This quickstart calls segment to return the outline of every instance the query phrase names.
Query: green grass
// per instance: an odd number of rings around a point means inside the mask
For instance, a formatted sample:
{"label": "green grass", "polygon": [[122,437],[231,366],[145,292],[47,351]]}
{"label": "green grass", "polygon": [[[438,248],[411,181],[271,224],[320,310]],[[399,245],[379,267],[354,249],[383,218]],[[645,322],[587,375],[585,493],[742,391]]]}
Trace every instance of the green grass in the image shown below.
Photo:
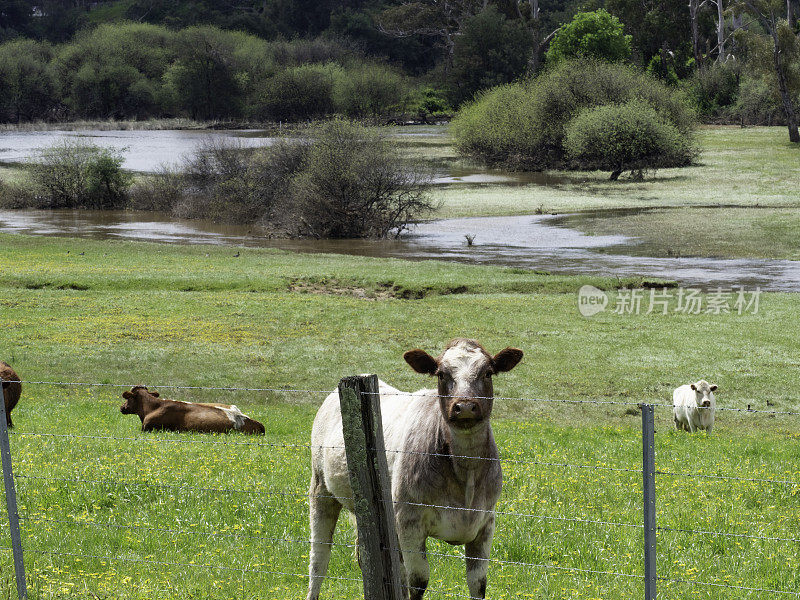
{"label": "green grass", "polygon": [[717,256],[735,258],[773,258],[800,259],[800,210],[785,208],[729,208],[724,209],[694,208],[655,209],[638,212],[603,211],[577,214],[561,221],[564,225],[592,235],[623,235],[637,238],[636,244],[613,249],[629,254],[652,256]]}
{"label": "green grass", "polygon": [[[800,411],[795,374],[798,365],[794,327],[800,308],[796,295],[764,294],[757,314],[578,315],[575,291],[588,278],[556,278],[504,269],[248,250],[236,259],[230,249],[0,235],[0,354],[28,381],[304,389],[321,392],[245,392],[160,389],[166,397],[235,403],[267,427],[266,437],[140,434],[138,418],[119,414],[121,387],[26,384],[14,418],[17,434],[12,440],[30,584],[34,598],[302,598],[307,580],[288,574],[306,572],[308,545],[286,541],[307,539],[308,449],[285,445],[307,445],[313,416],[325,393],[344,375],[370,371],[402,389],[416,389],[429,383],[402,363],[401,352],[416,346],[436,353],[451,337],[467,335],[481,340],[492,352],[513,344],[526,352],[522,365],[496,380],[495,428],[504,463],[505,485],[498,511],[639,525],[641,445],[636,402],[668,403],[674,386],[702,376],[720,385],[719,406]],[[492,557],[507,562],[490,566],[489,598],[625,598],[641,596],[641,579],[507,564],[511,561],[640,575],[641,529],[500,514]],[[799,417],[721,412],[713,436],[672,432],[669,407],[657,408],[657,469],[667,472],[694,472],[799,482]],[[796,539],[800,505],[800,485],[658,476],[658,526]],[[659,535],[659,577],[795,591],[800,585],[800,550],[797,543],[663,531]],[[466,594],[462,560],[433,555],[431,588],[448,591],[430,598]],[[720,588],[660,582],[663,597],[720,598]],[[359,578],[351,547],[336,548],[330,575]],[[326,580],[325,598],[359,598],[359,582]],[[2,552],[0,594],[13,597],[9,554]],[[623,402],[619,404],[552,404],[504,397]],[[352,544],[352,530],[343,518],[335,541]],[[432,541],[429,551],[458,556],[462,550]],[[743,591],[724,590],[725,598],[771,597]],[[630,471],[573,468],[565,465],[622,468]],[[223,571],[171,563],[224,566]],[[620,282],[592,280],[609,290]],[[47,555],[37,551],[101,557]],[[101,437],[57,437],[44,433]]]}
{"label": "green grass", "polygon": [[[796,184],[800,171],[800,148],[788,142],[784,127],[759,127],[744,129],[737,127],[704,127],[697,133],[701,152],[698,165],[675,169],[665,169],[650,174],[641,182],[626,180],[611,182],[605,172],[548,173],[562,182],[553,185],[525,184],[507,184],[476,186],[449,186],[437,192],[436,197],[442,202],[441,217],[521,214],[532,214],[541,208],[546,212],[569,212],[597,209],[662,207],[667,206],[800,206],[800,193]],[[464,161],[458,158],[454,149],[436,145],[433,151],[438,160]]]}

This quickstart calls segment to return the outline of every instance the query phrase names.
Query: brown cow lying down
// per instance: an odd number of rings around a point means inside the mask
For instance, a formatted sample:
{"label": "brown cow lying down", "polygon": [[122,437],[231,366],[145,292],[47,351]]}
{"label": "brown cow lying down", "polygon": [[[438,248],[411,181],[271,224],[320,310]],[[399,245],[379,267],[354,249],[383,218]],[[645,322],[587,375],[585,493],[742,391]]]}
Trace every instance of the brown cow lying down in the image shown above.
{"label": "brown cow lying down", "polygon": [[226,433],[232,430],[241,431],[248,434],[265,434],[265,428],[261,423],[246,416],[234,405],[186,402],[160,398],[158,391],[149,391],[145,386],[135,386],[129,391],[123,392],[122,397],[126,400],[119,410],[124,414],[137,414],[142,422],[142,431],[160,430]]}
{"label": "brown cow lying down", "polygon": [[2,386],[5,405],[7,426],[12,428],[11,411],[17,404],[21,394],[21,386],[20,379],[14,370],[5,361],[0,361],[0,377],[3,381]]}

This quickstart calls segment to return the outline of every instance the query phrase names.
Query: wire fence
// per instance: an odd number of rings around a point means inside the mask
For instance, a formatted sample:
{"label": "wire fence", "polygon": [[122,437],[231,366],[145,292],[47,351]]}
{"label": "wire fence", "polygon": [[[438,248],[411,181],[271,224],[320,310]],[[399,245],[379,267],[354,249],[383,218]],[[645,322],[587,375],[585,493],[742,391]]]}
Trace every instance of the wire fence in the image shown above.
{"label": "wire fence", "polygon": [[[24,552],[33,597],[71,589],[80,580],[88,595],[125,584],[146,598],[181,570],[205,573],[204,577],[181,581],[188,596],[191,586],[203,586],[205,597],[260,597],[258,589],[297,597],[298,582],[317,577],[306,572],[310,540],[307,518],[309,498],[324,497],[308,493],[310,455],[315,451],[344,451],[342,446],[308,444],[309,429],[273,434],[268,426],[268,438],[206,437],[161,434],[117,435],[113,432],[72,433],[29,430],[20,423],[11,436]],[[525,444],[523,435],[505,435],[512,443],[506,449],[499,434],[500,457],[455,457],[499,463],[504,470],[504,493],[494,510],[428,502],[394,501],[394,505],[457,514],[494,514],[498,523],[491,557],[482,559],[490,564],[488,598],[519,597],[532,591],[532,576],[542,597],[590,597],[592,589],[639,595],[645,576],[642,569],[642,489],[641,446],[635,429],[610,439],[610,455],[588,461],[593,443],[578,452],[541,456],[539,450],[556,444]],[[782,474],[765,470],[775,465],[760,463],[748,473],[738,461],[715,463],[686,461],[682,452],[702,438],[660,432],[657,445],[658,581],[672,589],[690,589],[703,597],[798,597],[800,588],[800,471],[788,461]],[[336,551],[323,593],[329,597],[358,597],[360,580],[352,533],[346,524],[329,545]],[[426,595],[470,598],[463,581],[464,553],[435,544],[420,552],[431,562],[432,576]],[[324,398],[330,390],[159,385],[150,388],[212,392],[308,394]],[[493,400],[638,407],[637,402],[559,400],[499,396]],[[134,386],[109,383],[22,381],[24,386],[122,388]],[[794,416],[800,413],[717,407],[718,411]],[[386,448],[387,455],[414,454],[452,458],[452,454],[417,452],[402,448]],[[9,560],[10,546],[0,544],[0,564]],[[672,405],[650,404],[661,411]]]}

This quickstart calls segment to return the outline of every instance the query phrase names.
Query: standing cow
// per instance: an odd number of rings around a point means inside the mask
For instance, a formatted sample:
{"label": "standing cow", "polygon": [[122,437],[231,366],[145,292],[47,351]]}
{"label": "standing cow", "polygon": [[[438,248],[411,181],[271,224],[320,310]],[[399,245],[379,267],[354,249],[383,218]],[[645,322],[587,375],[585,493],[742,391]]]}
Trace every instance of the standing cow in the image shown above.
{"label": "standing cow", "polygon": [[[502,475],[490,422],[493,400],[492,375],[513,369],[524,355],[520,349],[507,348],[492,356],[476,341],[456,338],[437,359],[420,349],[407,351],[403,358],[418,373],[437,376],[438,390],[426,389],[410,394],[399,391],[383,382],[379,383],[383,429],[392,489],[399,545],[405,570],[405,582],[411,600],[421,600],[428,583],[429,569],[425,553],[427,537],[432,537],[465,547],[467,578],[470,596],[485,598],[489,552],[494,530],[494,508],[501,491]],[[317,600],[328,565],[335,526],[342,507],[352,511],[353,505],[345,452],[338,392],[328,396],[317,413],[312,430],[312,472],[309,497],[312,544],[310,558],[308,600]]]}
{"label": "standing cow", "polygon": [[21,386],[20,379],[14,370],[5,361],[0,361],[0,378],[3,381],[2,386],[6,415],[6,421],[9,428],[14,426],[11,419],[11,411],[18,403],[21,393]]}
{"label": "standing cow", "polygon": [[711,433],[714,423],[715,416],[716,402],[713,392],[717,390],[718,386],[701,379],[695,383],[683,385],[674,390],[673,397],[673,415],[676,429],[694,432],[699,429]]}

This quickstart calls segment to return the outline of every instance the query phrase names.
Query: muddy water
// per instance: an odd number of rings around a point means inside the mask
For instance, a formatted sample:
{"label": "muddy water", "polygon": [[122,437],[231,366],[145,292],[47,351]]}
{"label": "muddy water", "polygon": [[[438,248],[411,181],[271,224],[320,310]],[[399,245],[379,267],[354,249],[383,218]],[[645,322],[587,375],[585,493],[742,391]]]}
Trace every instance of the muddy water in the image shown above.
{"label": "muddy water", "polygon": [[[441,220],[419,224],[399,240],[289,240],[264,238],[245,226],[220,225],[199,221],[180,221],[160,213],[135,213],[119,211],[22,211],[0,211],[0,232],[66,236],[78,238],[138,240],[171,243],[226,245],[248,247],[268,247],[303,252],[335,253],[376,257],[392,257],[416,260],[433,259],[475,264],[508,266],[564,274],[587,274],[617,277],[639,275],[675,280],[683,285],[700,287],[707,290],[743,286],[751,290],[758,286],[763,290],[800,292],[800,261],[697,258],[654,258],[602,252],[605,248],[634,244],[635,240],[619,236],[590,236],[557,224],[557,219],[550,216],[484,217]],[[467,234],[475,238],[470,247],[465,238]]]}

